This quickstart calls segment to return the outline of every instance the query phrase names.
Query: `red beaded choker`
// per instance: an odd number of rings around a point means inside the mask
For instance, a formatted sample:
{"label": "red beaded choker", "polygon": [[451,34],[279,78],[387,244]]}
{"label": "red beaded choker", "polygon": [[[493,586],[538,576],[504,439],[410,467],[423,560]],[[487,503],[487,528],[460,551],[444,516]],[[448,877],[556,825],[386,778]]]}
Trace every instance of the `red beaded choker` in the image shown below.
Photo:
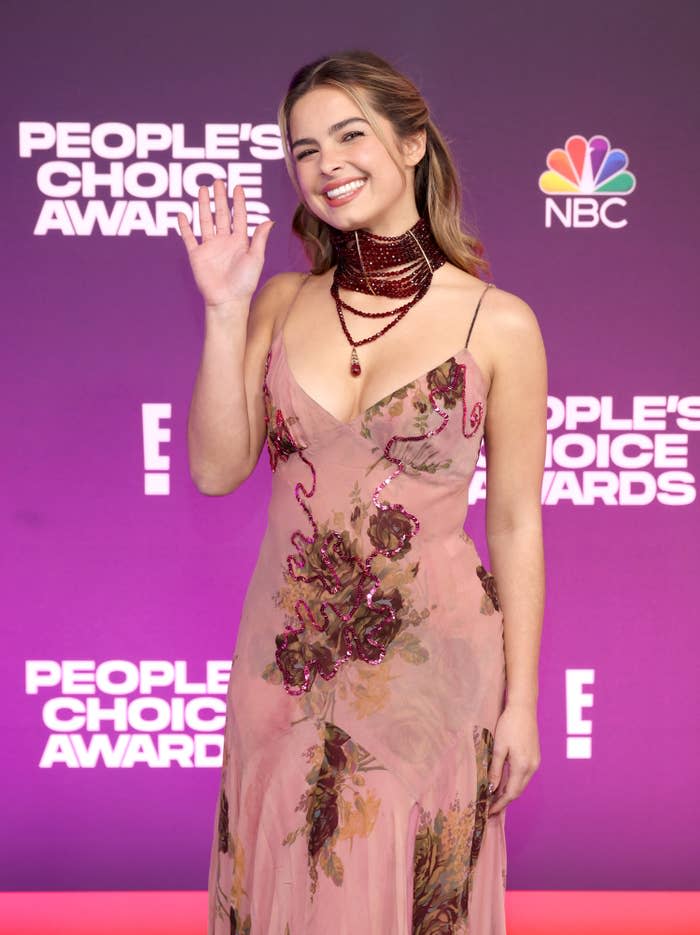
{"label": "red beaded choker", "polygon": [[[420,217],[414,226],[401,235],[386,237],[372,234],[364,229],[345,231],[330,228],[330,237],[338,259],[330,291],[335,301],[342,328],[352,348],[350,370],[354,377],[362,372],[355,347],[375,340],[396,324],[427,292],[434,271],[447,262],[447,257],[435,241],[427,218]],[[405,298],[417,291],[411,300],[398,308],[383,312],[365,312],[351,306],[339,297],[340,287],[358,292],[395,298]],[[357,341],[352,338],[346,324],[343,309],[366,318],[395,316],[393,320],[375,334]]]}

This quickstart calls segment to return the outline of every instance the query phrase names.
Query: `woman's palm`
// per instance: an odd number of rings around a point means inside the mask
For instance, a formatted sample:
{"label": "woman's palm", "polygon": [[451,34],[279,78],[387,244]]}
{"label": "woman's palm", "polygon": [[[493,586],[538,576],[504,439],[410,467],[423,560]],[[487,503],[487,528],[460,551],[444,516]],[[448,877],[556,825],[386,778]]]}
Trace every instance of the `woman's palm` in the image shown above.
{"label": "woman's palm", "polygon": [[233,221],[228,208],[224,183],[220,180],[214,180],[215,215],[212,219],[208,189],[204,186],[200,186],[198,199],[202,242],[198,242],[184,214],[178,213],[178,224],[196,283],[207,306],[221,306],[232,302],[249,301],[255,291],[263,268],[267,238],[274,222],[268,221],[258,226],[250,240],[247,233],[247,220],[243,187],[237,184],[233,191]]}

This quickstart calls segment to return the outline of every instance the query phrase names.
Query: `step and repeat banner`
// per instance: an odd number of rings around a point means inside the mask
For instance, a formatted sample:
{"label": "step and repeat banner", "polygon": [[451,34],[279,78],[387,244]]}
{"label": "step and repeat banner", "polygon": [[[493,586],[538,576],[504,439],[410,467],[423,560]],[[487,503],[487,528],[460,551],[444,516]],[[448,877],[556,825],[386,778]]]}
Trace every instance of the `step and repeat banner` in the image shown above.
{"label": "step and repeat banner", "polygon": [[[227,497],[205,497],[192,485],[187,466],[186,419],[202,344],[203,315],[176,224],[179,210],[192,217],[200,184],[244,185],[251,227],[274,218],[263,278],[306,266],[289,228],[295,200],[283,163],[275,110],[296,67],[342,48],[369,48],[393,62],[421,87],[458,163],[465,190],[465,218],[480,230],[497,285],[524,298],[538,316],[549,357],[548,444],[542,491],[547,572],[539,709],[543,763],[523,795],[508,807],[509,889],[696,889],[696,829],[683,815],[697,788],[698,502],[700,411],[697,227],[699,137],[687,97],[698,72],[691,39],[699,24],[694,5],[678,3],[671,18],[653,4],[592,5],[584,18],[553,4],[443,5],[434,23],[396,4],[347,10],[177,2],[166,5],[8,4],[2,125],[4,267],[1,357],[3,380],[3,640],[1,698],[5,768],[3,890],[204,889],[221,760],[226,691],[242,602],[265,526],[271,476],[265,454],[247,483]],[[485,556],[483,452],[469,494],[468,530]]]}

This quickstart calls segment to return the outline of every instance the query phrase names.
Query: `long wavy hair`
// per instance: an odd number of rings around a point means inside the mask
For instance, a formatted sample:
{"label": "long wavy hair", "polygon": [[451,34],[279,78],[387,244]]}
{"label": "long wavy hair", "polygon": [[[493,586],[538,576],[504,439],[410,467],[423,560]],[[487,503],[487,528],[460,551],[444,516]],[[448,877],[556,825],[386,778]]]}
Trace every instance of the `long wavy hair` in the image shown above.
{"label": "long wavy hair", "polygon": [[297,180],[291,148],[289,125],[292,108],[301,97],[314,88],[326,86],[340,89],[352,98],[399,169],[403,173],[373,113],[379,114],[391,123],[395,139],[401,140],[426,130],[426,152],[415,168],[414,193],[418,214],[427,218],[437,243],[453,265],[479,277],[490,274],[489,262],[484,258],[484,247],[473,228],[465,225],[462,219],[462,191],[459,176],[447,143],[431,118],[427,105],[416,86],[384,59],[369,51],[349,50],[321,58],[303,66],[292,77],[287,92],[278,109],[278,121],[287,171],[300,200],[293,216],[292,230],[301,240],[313,274],[319,275],[338,263],[329,233],[329,226],[306,208]]}

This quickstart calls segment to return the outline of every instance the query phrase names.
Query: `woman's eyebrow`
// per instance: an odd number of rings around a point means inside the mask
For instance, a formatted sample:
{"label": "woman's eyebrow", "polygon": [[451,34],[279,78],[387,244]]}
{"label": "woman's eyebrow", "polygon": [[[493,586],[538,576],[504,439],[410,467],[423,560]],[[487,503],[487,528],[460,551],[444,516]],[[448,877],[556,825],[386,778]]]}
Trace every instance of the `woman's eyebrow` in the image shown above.
{"label": "woman's eyebrow", "polygon": [[[332,125],[328,130],[328,134],[332,135],[347,125],[356,121],[367,123],[369,122],[361,117],[350,117]],[[292,150],[298,146],[316,143],[317,141],[312,138],[303,138],[295,141],[291,146]]]}

